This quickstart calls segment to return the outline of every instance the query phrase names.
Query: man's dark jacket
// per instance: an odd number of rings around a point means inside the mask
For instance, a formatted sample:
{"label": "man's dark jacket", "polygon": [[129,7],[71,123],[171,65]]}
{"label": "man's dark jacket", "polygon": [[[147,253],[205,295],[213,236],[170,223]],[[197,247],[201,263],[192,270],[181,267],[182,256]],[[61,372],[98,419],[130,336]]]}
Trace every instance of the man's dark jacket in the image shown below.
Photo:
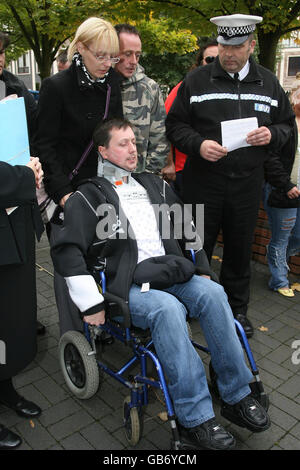
{"label": "man's dark jacket", "polygon": [[287,197],[287,192],[297,185],[292,182],[290,178],[298,145],[298,130],[296,121],[295,120],[293,130],[290,138],[283,147],[274,152],[270,153],[269,157],[266,161],[264,166],[265,180],[267,182],[273,187],[273,189],[269,196],[268,203],[271,207],[284,208],[295,208],[300,207],[300,197],[291,199]]}
{"label": "man's dark jacket", "polygon": [[[128,234],[126,226],[129,223],[125,215],[120,213],[120,202],[118,196],[111,183],[104,179],[96,177],[92,182],[81,185],[78,189],[67,201],[64,210],[64,224],[56,227],[52,232],[51,254],[55,269],[59,274],[65,277],[89,275],[91,266],[100,258],[104,264],[107,277],[107,288],[109,292],[120,297],[127,302],[130,288],[133,283],[133,275],[138,259],[138,251],[136,239],[128,236],[124,238],[117,236],[123,230]],[[161,179],[155,175],[147,173],[134,174],[135,179],[146,188],[151,203],[160,205],[162,212],[162,217],[158,225],[166,254],[190,257],[190,250],[186,243],[192,243],[195,251],[196,274],[204,274],[216,278],[209,265],[199,236],[196,232],[190,215],[185,212],[184,220],[168,210],[175,204],[182,204],[170,187]],[[99,226],[97,231],[97,225],[101,220],[101,216],[97,214],[97,209],[102,204],[113,205],[116,215],[110,226],[114,228],[113,236],[100,237]],[[100,304],[90,308],[84,315],[92,314],[100,310],[104,307]],[[163,221],[170,226],[170,237],[163,236]],[[182,233],[182,237],[177,239],[175,233]],[[185,237],[188,232],[191,236]]]}

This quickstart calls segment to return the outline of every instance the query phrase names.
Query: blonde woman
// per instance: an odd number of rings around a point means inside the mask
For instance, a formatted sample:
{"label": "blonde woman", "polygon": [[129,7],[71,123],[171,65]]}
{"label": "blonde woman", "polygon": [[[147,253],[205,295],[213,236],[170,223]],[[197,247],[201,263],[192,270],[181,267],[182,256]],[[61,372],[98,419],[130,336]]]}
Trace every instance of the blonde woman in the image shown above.
{"label": "blonde woman", "polygon": [[42,163],[45,175],[44,181],[46,191],[55,201],[63,207],[66,201],[80,180],[96,175],[97,165],[97,155],[93,147],[71,183],[68,175],[73,171],[92,138],[92,134],[97,124],[103,119],[107,107],[107,117],[123,117],[122,106],[118,74],[112,69],[119,60],[119,41],[113,26],[108,22],[98,17],[91,17],[83,22],[78,28],[68,51],[68,59],[71,64],[69,68],[44,80],[41,87],[39,98],[37,121],[38,130],[36,143],[38,154]]}
{"label": "blonde woman", "polygon": [[[75,36],[68,49],[68,59],[71,64],[69,68],[44,80],[41,87],[37,115],[37,152],[43,165],[45,190],[62,208],[80,181],[89,177],[96,176],[98,159],[97,153],[92,144],[92,135],[96,125],[105,118],[123,117],[121,94],[119,84],[119,76],[112,67],[119,61],[119,43],[117,34],[113,26],[108,22],[100,18],[92,17],[83,22],[77,29]],[[78,318],[77,311],[69,296],[64,279],[55,272],[54,277],[54,284],[57,306],[60,318],[61,332],[80,328],[71,318]],[[82,164],[71,181],[70,176],[80,160]],[[54,234],[50,234],[49,222],[46,226],[51,245]],[[86,157],[82,163],[83,154]]]}

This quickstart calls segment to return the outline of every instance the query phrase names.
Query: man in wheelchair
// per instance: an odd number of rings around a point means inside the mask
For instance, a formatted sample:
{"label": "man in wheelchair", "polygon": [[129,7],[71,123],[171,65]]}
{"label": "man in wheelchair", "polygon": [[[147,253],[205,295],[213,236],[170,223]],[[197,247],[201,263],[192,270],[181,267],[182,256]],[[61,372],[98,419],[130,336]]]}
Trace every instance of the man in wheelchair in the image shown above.
{"label": "man in wheelchair", "polygon": [[[55,268],[60,275],[64,276],[72,300],[79,310],[84,321],[92,325],[102,325],[105,321],[104,299],[90,270],[96,259],[102,263],[107,277],[107,291],[120,297],[129,304],[132,325],[144,329],[150,329],[157,355],[168,378],[168,387],[175,409],[181,441],[192,448],[225,449],[232,448],[235,442],[234,437],[216,421],[203,364],[192,344],[187,331],[186,316],[198,319],[205,336],[211,355],[212,364],[218,378],[218,385],[222,400],[221,413],[226,419],[253,432],[260,432],[269,428],[270,422],[267,412],[251,395],[249,385],[253,377],[245,362],[242,348],[236,332],[233,315],[223,288],[217,281],[210,267],[192,219],[168,184],[158,176],[146,173],[134,174],[138,159],[133,128],[127,120],[115,119],[96,127],[94,141],[99,153],[98,176],[81,184],[67,202],[64,209],[64,220],[53,233],[51,254]],[[195,255],[194,263],[190,260],[191,246]]]}

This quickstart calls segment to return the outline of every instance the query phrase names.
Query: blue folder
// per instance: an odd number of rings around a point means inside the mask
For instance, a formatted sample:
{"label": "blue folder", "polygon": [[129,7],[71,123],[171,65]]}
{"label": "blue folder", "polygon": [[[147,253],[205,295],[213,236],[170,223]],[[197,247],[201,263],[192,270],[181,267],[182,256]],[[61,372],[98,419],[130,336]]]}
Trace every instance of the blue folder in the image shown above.
{"label": "blue folder", "polygon": [[4,161],[12,165],[26,165],[30,159],[30,155],[27,124],[24,97],[0,101],[0,161]]}

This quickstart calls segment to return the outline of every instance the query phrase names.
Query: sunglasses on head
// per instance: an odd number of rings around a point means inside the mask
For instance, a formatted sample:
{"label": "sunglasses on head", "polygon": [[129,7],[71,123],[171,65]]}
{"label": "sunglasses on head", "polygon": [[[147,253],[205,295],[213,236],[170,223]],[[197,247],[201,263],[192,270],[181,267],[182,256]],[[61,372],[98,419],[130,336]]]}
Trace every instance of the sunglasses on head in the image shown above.
{"label": "sunglasses on head", "polygon": [[208,56],[203,59],[207,64],[211,63],[215,60],[215,56]]}

